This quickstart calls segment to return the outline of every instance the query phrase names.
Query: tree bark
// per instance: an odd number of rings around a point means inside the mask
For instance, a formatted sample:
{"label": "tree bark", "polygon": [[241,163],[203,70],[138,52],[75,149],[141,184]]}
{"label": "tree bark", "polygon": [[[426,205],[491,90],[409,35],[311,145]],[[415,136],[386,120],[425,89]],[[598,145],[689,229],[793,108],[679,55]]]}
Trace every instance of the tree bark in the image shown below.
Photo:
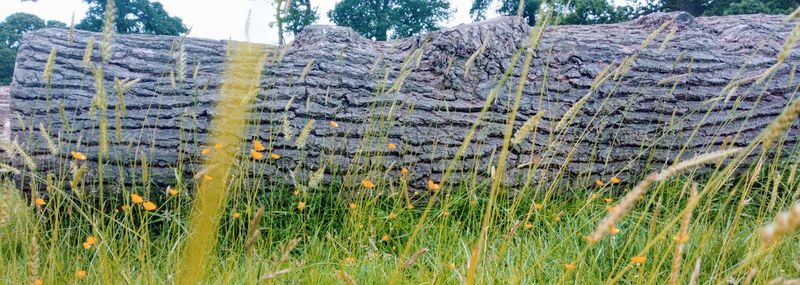
{"label": "tree bark", "polygon": [[[782,16],[752,15],[695,18],[685,13],[656,13],[624,24],[548,27],[536,52],[527,78],[521,78],[520,61],[491,105],[454,172],[455,181],[476,175],[486,178],[497,161],[503,141],[504,126],[519,80],[526,80],[514,130],[540,111],[545,114],[531,135],[509,151],[507,185],[520,185],[526,178],[545,179],[555,173],[585,181],[631,176],[722,147],[746,145],[792,101],[797,85],[793,75],[800,56],[795,48],[770,79],[762,83],[746,80],[732,92],[722,92],[730,82],[759,76],[772,65],[795,24],[783,22]],[[401,166],[410,170],[406,178],[414,188],[424,188],[429,178],[437,182],[476,119],[488,95],[532,30],[528,25],[506,17],[474,24],[462,25],[429,34],[387,42],[373,42],[344,27],[310,26],[286,47],[265,46],[272,55],[263,71],[261,91],[254,103],[249,141],[256,137],[282,158],[262,161],[241,170],[264,175],[268,179],[306,184],[311,174],[323,166],[326,174],[337,173],[336,179],[355,186],[366,176],[379,183],[398,182]],[[185,78],[175,75],[174,87],[170,75],[178,72],[178,36],[115,35],[111,62],[105,66],[105,85],[109,95],[108,109],[110,150],[105,175],[122,184],[145,183],[172,184],[178,176],[186,181],[201,170],[201,150],[206,144],[206,131],[213,115],[226,54],[226,42],[187,38],[183,42],[186,53]],[[26,118],[24,127],[12,119],[12,135],[31,149],[41,170],[68,173],[69,151],[85,152],[90,174],[97,175],[98,131],[97,120],[90,116],[90,104],[95,93],[94,79],[82,61],[89,37],[102,38],[98,34],[76,31],[71,46],[67,40],[67,30],[45,29],[27,34],[19,51],[11,94],[11,110]],[[595,77],[610,64],[612,75],[630,56],[636,56],[628,72],[619,78],[612,77],[596,87],[561,134],[554,128],[566,113],[589,91]],[[119,137],[114,123],[121,103],[111,87],[115,78],[141,79],[135,87],[123,95],[126,112],[120,122]],[[60,142],[60,155],[52,155],[38,132],[29,130],[42,122]],[[51,86],[44,83],[41,75],[52,47],[57,51]],[[315,120],[304,148],[297,148],[297,137],[310,120]],[[785,140],[784,149],[794,148],[799,127],[795,123]],[[670,24],[644,48],[639,47],[649,35],[669,20]],[[284,115],[288,120],[293,139],[284,137]],[[96,43],[91,62],[100,62]],[[525,166],[534,161],[537,169],[529,173]],[[240,159],[249,159],[249,149],[243,149]],[[142,173],[142,160],[148,164],[146,175]],[[329,121],[338,122],[339,128],[331,128]],[[390,87],[402,81],[398,92]],[[415,50],[421,50],[420,58],[413,58]],[[476,53],[487,39],[483,53]]]}

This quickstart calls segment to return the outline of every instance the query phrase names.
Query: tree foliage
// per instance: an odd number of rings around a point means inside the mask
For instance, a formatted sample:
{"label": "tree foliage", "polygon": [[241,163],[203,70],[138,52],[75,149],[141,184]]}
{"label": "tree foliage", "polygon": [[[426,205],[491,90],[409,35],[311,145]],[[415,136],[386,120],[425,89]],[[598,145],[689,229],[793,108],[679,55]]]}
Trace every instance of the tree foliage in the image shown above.
{"label": "tree foliage", "polygon": [[[169,15],[164,9],[162,4],[148,0],[117,0],[114,2],[116,9],[116,32],[126,34],[180,35],[188,31],[180,18]],[[90,6],[84,18],[76,26],[77,29],[93,31],[98,32],[102,31],[106,6],[108,0],[83,0]]]}
{"label": "tree foliage", "polygon": [[684,11],[696,16],[715,16],[759,13],[770,14],[787,14],[791,12],[800,5],[800,0],[657,0],[642,8],[642,13],[647,13],[655,11]]}
{"label": "tree foliage", "polygon": [[371,39],[382,41],[392,38],[406,37],[424,32],[432,31],[440,29],[440,23],[451,16],[450,3],[446,0],[343,0],[338,2],[333,10],[329,11],[328,16],[337,25],[350,27],[357,32]]}
{"label": "tree foliage", "polygon": [[22,13],[15,13],[10,15],[2,22],[0,22],[0,85],[7,85],[11,81],[16,55],[23,35],[27,32],[47,27],[50,28],[66,28],[66,24],[55,20],[45,21],[34,14]]}
{"label": "tree foliage", "polygon": [[[644,5],[640,5],[641,1],[633,0],[627,0],[627,5],[613,5],[611,0],[556,0],[552,1],[534,0],[525,0],[521,15],[529,25],[534,25],[540,5],[544,4],[549,6],[560,19],[560,24],[596,24],[615,23],[630,20],[641,15],[658,12],[684,11],[696,16],[713,16],[760,13],[771,14],[788,14],[800,5],[800,0],[664,0],[646,1]],[[475,21],[485,19],[486,13],[495,2],[500,1],[500,5],[496,12],[502,15],[514,16],[519,13],[519,0],[474,0],[470,12]]]}
{"label": "tree foliage", "polygon": [[286,26],[286,30],[294,35],[296,35],[302,31],[305,27],[315,22],[319,19],[317,8],[312,7],[311,0],[291,0],[289,4],[288,11],[283,19]]}
{"label": "tree foliage", "polygon": [[[524,5],[520,11],[520,0],[500,0],[500,5],[496,12],[502,15],[514,16],[520,14],[530,26],[534,25],[539,12],[539,8],[543,3],[549,5],[555,16],[560,16],[559,20],[561,24],[576,24],[580,25],[591,24],[599,24],[614,23],[629,20],[635,13],[633,8],[626,6],[617,7],[613,5],[607,0],[582,0],[560,1],[552,2],[537,0],[524,0]],[[470,12],[470,13],[475,20],[483,20],[490,7],[496,0],[474,0]]]}

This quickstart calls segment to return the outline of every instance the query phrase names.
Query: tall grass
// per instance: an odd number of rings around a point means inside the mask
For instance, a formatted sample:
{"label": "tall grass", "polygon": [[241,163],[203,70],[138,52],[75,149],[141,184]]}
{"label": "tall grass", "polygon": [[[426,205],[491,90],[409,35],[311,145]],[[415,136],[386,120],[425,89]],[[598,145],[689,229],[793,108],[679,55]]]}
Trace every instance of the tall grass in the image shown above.
{"label": "tall grass", "polygon": [[[403,153],[404,146],[388,136],[387,128],[399,126],[395,116],[405,105],[397,100],[406,79],[419,67],[427,42],[410,52],[400,67],[386,66],[379,57],[370,69],[379,80],[375,103],[368,108],[355,157],[343,168],[334,162],[335,148],[324,149],[315,162],[306,159],[311,134],[332,133],[323,139],[335,145],[350,138],[351,123],[331,118],[298,119],[290,115],[296,98],[288,98],[284,109],[252,109],[261,100],[274,100],[269,86],[262,89],[263,66],[280,63],[288,48],[268,49],[261,45],[229,42],[223,80],[208,137],[201,140],[194,117],[181,118],[180,149],[196,149],[198,154],[180,158],[175,173],[186,173],[194,162],[202,166],[165,189],[157,189],[149,178],[153,156],[144,127],[138,142],[123,142],[119,123],[128,115],[123,100],[139,79],[119,79],[108,85],[102,69],[113,60],[113,31],[105,28],[99,47],[100,63],[92,63],[95,41],[90,38],[82,61],[97,95],[92,102],[93,122],[102,138],[95,156],[99,170],[87,165],[86,145],[47,124],[26,127],[29,137],[0,144],[6,157],[0,167],[5,172],[0,191],[0,277],[10,283],[61,283],[236,284],[275,283],[414,284],[665,283],[673,284],[790,282],[800,274],[797,203],[797,148],[785,143],[784,136],[800,112],[797,98],[750,144],[740,149],[727,145],[660,167],[651,175],[598,177],[595,172],[574,177],[566,173],[580,141],[602,140],[573,125],[573,120],[590,99],[607,104],[598,88],[606,83],[616,90],[639,57],[636,53],[598,73],[586,95],[575,101],[561,117],[546,118],[545,106],[519,126],[518,112],[527,82],[531,63],[548,25],[559,22],[545,12],[522,46],[514,52],[505,72],[499,76],[438,181],[427,177],[427,193],[415,192],[409,184],[414,165],[384,164],[381,156],[370,157],[374,149]],[[503,119],[503,143],[487,164],[476,162],[472,170],[457,171],[455,166],[469,160],[467,149],[480,143],[479,130],[509,83],[516,83]],[[175,62],[163,74],[165,92],[190,85],[198,95],[209,85],[199,72],[201,63],[195,62],[191,77],[183,38],[173,46]],[[510,149],[543,134],[537,129],[544,120],[555,128],[546,135],[547,144],[539,150],[530,149],[531,160],[521,165],[507,165]],[[69,162],[41,172],[31,146],[42,140],[50,157],[68,156]],[[114,189],[103,180],[104,166],[137,165],[139,178],[120,171],[119,180],[132,182]],[[668,22],[654,30],[639,47],[660,49],[675,35]],[[465,64],[465,81],[478,80],[468,76],[490,45],[488,36]],[[518,189],[505,186],[512,168],[525,169],[525,183]],[[132,162],[104,160],[111,146],[130,151]],[[58,66],[56,49],[43,67],[43,84],[51,88],[50,75]],[[309,59],[299,76],[285,79],[297,85],[315,71],[316,59]],[[116,136],[108,136],[108,101],[115,98]],[[756,82],[733,79],[718,95],[726,99],[733,88]],[[254,117],[276,118],[277,125],[250,124]],[[567,150],[558,168],[551,168],[557,148]],[[688,118],[674,117],[661,139],[674,132],[679,122]],[[285,157],[279,145],[290,145],[301,157]],[[658,84],[673,84],[672,93],[684,76],[670,76]],[[644,147],[635,159],[650,160],[655,150]],[[299,162],[293,169],[276,168],[286,158]],[[776,74],[764,72],[758,84],[770,84]],[[608,114],[593,114],[590,123],[603,123]],[[275,175],[290,176],[287,185],[270,178]],[[791,50],[796,40],[793,35],[782,50]],[[544,82],[553,75],[545,65]],[[538,96],[549,96],[545,85]],[[343,50],[337,64],[345,64]],[[15,186],[24,185],[29,196]],[[340,135],[326,130],[346,130]],[[662,45],[649,47],[660,38]]]}

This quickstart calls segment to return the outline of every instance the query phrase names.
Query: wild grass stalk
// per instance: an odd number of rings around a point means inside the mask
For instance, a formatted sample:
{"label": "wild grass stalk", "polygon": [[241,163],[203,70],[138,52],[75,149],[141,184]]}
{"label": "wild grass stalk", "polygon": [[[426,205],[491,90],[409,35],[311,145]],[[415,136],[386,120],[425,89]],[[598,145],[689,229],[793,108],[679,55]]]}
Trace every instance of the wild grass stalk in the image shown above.
{"label": "wild grass stalk", "polygon": [[[256,97],[263,67],[266,59],[266,51],[263,45],[245,43],[229,42],[231,54],[226,63],[224,79],[217,105],[218,115],[211,123],[209,141],[220,146],[218,150],[211,153],[205,163],[207,171],[195,198],[190,222],[189,231],[177,277],[177,284],[196,284],[204,278],[210,254],[215,245],[221,211],[230,181],[230,171],[234,162],[234,154],[242,144],[241,140],[248,118],[250,102]],[[236,133],[231,135],[231,131]]]}

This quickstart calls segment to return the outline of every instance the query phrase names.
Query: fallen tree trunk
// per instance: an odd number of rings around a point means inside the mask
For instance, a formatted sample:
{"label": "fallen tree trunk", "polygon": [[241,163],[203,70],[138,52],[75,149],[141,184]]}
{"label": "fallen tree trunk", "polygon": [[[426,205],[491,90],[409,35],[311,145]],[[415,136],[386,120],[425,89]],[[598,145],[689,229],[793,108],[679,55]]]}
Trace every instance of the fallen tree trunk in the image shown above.
{"label": "fallen tree trunk", "polygon": [[[544,112],[534,131],[510,149],[508,185],[520,185],[532,164],[532,177],[542,177],[545,171],[590,180],[624,177],[723,147],[747,145],[795,96],[794,68],[800,57],[796,48],[765,82],[751,81],[771,67],[794,25],[777,16],[755,15],[695,18],[685,13],[655,14],[625,23],[610,25],[548,27],[536,52],[522,95],[515,130],[539,112]],[[248,171],[285,181],[292,172],[301,185],[322,167],[325,173],[340,173],[347,183],[357,183],[365,177],[397,179],[405,166],[411,186],[422,189],[430,178],[437,182],[478,116],[487,98],[530,33],[532,28],[509,17],[459,26],[426,35],[386,42],[372,42],[343,27],[311,26],[286,47],[265,46],[271,56],[263,72],[262,89],[253,105],[251,136],[244,140],[259,139],[281,159],[260,161]],[[214,111],[226,53],[226,42],[165,36],[115,35],[110,62],[104,66],[104,80],[107,92],[110,148],[104,175],[122,184],[147,183],[171,184],[201,172],[202,148],[208,148],[205,135]],[[96,88],[89,66],[101,61],[97,42],[86,66],[85,51],[91,36],[99,40],[99,34],[76,31],[70,42],[67,30],[45,29],[27,34],[19,51],[11,93],[11,109],[25,119],[25,125],[12,121],[12,136],[31,148],[40,169],[68,173],[69,151],[80,151],[88,156],[89,173],[95,174],[100,134],[97,118],[89,112]],[[484,117],[455,171],[455,179],[471,175],[488,176],[499,155],[505,124],[521,74],[519,61]],[[139,79],[138,83],[120,96],[113,89],[115,79]],[[57,52],[49,85],[42,74],[52,48]],[[608,66],[611,76],[589,93],[592,83]],[[793,125],[783,147],[794,147],[798,127]],[[41,123],[58,146],[51,147],[39,134]],[[307,125],[308,136],[304,144],[296,141]],[[666,23],[643,48],[648,36]],[[249,148],[239,157],[249,159]]]}

